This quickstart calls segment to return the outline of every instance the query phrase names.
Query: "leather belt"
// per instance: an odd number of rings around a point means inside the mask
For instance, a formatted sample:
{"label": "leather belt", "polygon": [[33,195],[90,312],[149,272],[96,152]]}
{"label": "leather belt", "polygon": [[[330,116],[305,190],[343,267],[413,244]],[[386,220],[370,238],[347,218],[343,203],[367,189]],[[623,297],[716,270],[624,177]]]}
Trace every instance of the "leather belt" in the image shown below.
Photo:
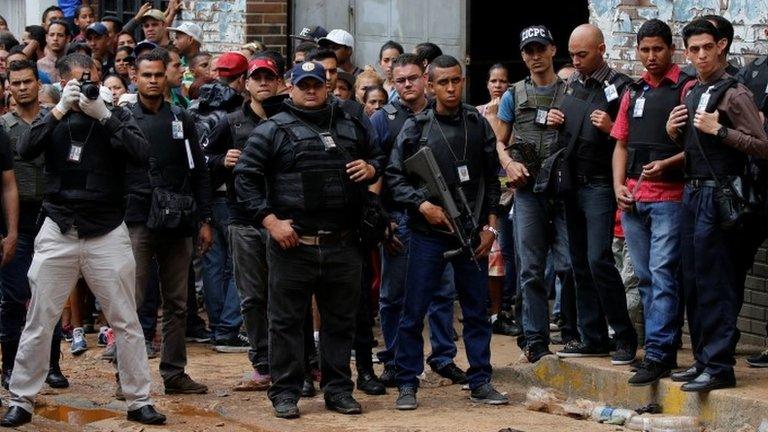
{"label": "leather belt", "polygon": [[691,186],[696,188],[705,187],[717,187],[717,184],[715,180],[709,179],[689,179],[686,183]]}
{"label": "leather belt", "polygon": [[347,230],[345,231],[334,232],[322,231],[318,231],[317,235],[305,235],[299,236],[299,243],[305,245],[314,246],[334,244],[338,244],[341,243],[347,239],[351,231]]}
{"label": "leather belt", "polygon": [[576,175],[575,178],[577,185],[598,184],[611,184],[611,178],[606,176],[596,176]]}

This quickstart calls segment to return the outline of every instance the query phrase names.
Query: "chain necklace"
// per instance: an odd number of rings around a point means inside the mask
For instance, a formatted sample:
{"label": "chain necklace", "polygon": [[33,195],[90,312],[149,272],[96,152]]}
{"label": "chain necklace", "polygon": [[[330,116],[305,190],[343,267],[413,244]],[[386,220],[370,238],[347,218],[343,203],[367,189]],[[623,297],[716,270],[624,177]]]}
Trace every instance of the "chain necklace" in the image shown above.
{"label": "chain necklace", "polygon": [[462,117],[462,124],[464,132],[464,143],[462,157],[461,159],[458,158],[440,125],[440,123],[433,115],[433,120],[435,124],[436,124],[445,144],[452,156],[456,162],[465,161],[466,159],[468,144],[468,133],[466,125],[466,116],[465,113]]}

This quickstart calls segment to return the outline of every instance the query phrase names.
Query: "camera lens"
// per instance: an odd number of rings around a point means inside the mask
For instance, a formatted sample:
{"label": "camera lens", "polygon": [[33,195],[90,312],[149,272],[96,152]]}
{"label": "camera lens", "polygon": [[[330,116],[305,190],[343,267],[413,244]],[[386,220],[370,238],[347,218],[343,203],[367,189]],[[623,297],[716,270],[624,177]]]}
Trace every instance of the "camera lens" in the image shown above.
{"label": "camera lens", "polygon": [[81,86],[81,93],[91,100],[96,100],[100,94],[100,90],[98,86],[94,84],[88,83]]}

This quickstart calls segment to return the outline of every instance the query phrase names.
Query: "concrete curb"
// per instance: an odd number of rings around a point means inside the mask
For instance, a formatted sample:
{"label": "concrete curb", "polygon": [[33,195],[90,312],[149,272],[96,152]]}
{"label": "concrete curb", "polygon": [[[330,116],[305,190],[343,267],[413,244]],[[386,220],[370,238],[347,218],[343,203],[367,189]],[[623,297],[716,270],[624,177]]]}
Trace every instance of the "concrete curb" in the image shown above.
{"label": "concrete curb", "polygon": [[632,374],[628,366],[612,366],[607,359],[573,359],[561,360],[554,356],[547,356],[534,365],[521,363],[495,369],[493,379],[504,382],[517,382],[525,386],[552,387],[570,396],[605,402],[612,406],[634,409],[653,403],[661,404],[664,414],[674,414],[698,416],[707,427],[733,430],[745,424],[750,424],[756,428],[764,418],[768,418],[768,398],[764,397],[768,386],[756,379],[740,378],[737,388],[712,391],[708,394],[687,393],[680,390],[680,383],[676,383],[667,378],[652,386],[638,387],[628,386],[627,381]]}

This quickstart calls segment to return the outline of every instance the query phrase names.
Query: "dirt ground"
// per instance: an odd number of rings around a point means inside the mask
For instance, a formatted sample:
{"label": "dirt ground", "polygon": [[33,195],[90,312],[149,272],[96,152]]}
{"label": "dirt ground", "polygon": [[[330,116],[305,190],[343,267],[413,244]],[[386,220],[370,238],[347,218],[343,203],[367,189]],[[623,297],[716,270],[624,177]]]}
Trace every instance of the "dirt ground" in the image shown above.
{"label": "dirt ground", "polygon": [[[32,423],[19,429],[26,431],[264,431],[350,432],[355,431],[422,432],[430,431],[515,432],[614,431],[622,428],[528,411],[522,405],[527,389],[514,382],[494,382],[498,389],[508,392],[512,401],[509,406],[496,407],[480,406],[469,401],[467,391],[456,385],[441,386],[437,376],[430,372],[419,394],[420,408],[415,411],[400,412],[394,409],[395,390],[390,388],[385,396],[368,396],[356,391],[355,395],[363,406],[364,414],[360,416],[346,416],[325,410],[322,395],[300,401],[301,419],[283,420],[275,418],[265,392],[233,392],[232,387],[251,370],[246,354],[222,354],[213,352],[207,344],[190,344],[188,348],[188,373],[195,379],[203,382],[211,388],[207,395],[169,396],[162,395],[162,382],[158,373],[159,359],[150,360],[153,376],[153,395],[158,409],[168,415],[168,423],[161,427],[149,427],[127,422],[124,416],[125,404],[114,399],[114,370],[110,364],[100,359],[102,348],[96,347],[95,335],[88,335],[90,349],[79,358],[69,355],[68,344],[61,345],[64,356],[62,366],[71,383],[70,389],[52,390],[46,386],[38,401],[37,414]],[[521,361],[520,352],[511,337],[493,335],[493,367],[504,368]],[[467,367],[460,340],[457,364]]]}

